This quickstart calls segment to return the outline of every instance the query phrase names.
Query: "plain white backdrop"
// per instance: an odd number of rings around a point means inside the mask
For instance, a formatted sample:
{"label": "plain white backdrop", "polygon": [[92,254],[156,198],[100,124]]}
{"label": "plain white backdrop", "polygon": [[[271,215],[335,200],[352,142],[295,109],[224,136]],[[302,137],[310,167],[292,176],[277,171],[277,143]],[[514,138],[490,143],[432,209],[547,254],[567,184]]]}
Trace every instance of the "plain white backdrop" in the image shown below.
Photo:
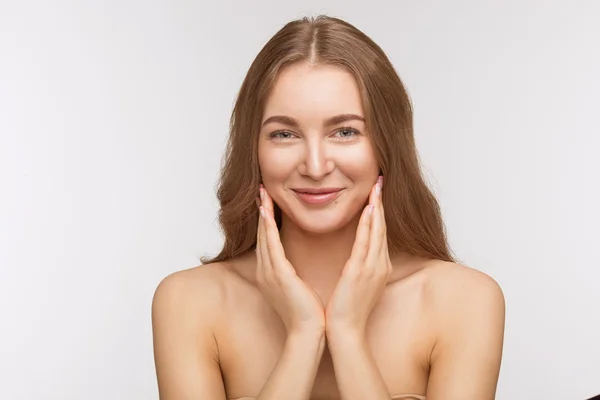
{"label": "plain white backdrop", "polygon": [[150,307],[155,286],[169,273],[199,265],[199,256],[217,253],[222,239],[216,222],[217,204],[214,193],[231,110],[238,89],[250,63],[269,37],[291,19],[322,13],[344,18],[373,38],[385,50],[396,67],[414,102],[416,137],[424,167],[442,206],[452,246],[462,262],[494,276],[504,290],[507,306],[505,345],[497,399],[584,399],[600,393],[600,258],[600,189],[600,1],[324,1],[151,1],[129,0],[28,2],[1,1],[0,10],[0,398],[4,400],[55,400],[158,399],[152,353]]}

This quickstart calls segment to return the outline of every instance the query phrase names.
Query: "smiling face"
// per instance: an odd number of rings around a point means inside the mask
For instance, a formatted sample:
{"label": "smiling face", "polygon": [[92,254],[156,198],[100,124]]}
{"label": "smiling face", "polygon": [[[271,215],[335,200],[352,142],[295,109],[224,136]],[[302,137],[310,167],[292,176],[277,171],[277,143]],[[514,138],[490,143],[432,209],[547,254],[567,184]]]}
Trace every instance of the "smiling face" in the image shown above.
{"label": "smiling face", "polygon": [[284,224],[290,221],[305,231],[316,233],[332,232],[343,227],[361,213],[370,191],[378,176],[379,168],[372,142],[364,121],[365,117],[358,87],[353,76],[342,68],[329,65],[309,66],[307,62],[289,66],[281,71],[266,104],[258,144],[258,156],[263,184],[281,210]]}

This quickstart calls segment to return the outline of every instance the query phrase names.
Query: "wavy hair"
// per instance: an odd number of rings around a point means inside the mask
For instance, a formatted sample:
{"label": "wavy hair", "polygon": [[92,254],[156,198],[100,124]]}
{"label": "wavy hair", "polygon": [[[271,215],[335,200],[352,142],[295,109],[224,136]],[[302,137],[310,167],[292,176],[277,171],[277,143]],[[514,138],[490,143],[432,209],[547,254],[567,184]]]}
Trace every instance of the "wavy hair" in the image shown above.
{"label": "wavy hair", "polygon": [[[413,133],[413,112],[411,102],[402,82],[385,53],[372,39],[346,21],[323,15],[313,17],[304,17],[285,24],[265,45],[252,63],[241,86],[230,118],[228,139],[216,195],[220,204],[219,221],[224,237],[224,244],[219,254],[214,258],[201,257],[202,264],[207,264],[232,259],[255,248],[257,224],[259,216],[255,201],[261,179],[258,160],[258,137],[266,101],[280,71],[287,66],[300,62],[308,62],[313,65],[326,64],[343,68],[353,75],[358,85],[364,109],[367,129],[371,134],[377,158],[385,183],[382,193],[390,254],[401,251],[427,258],[454,261],[448,243],[439,205],[434,195],[425,182],[420,166]],[[281,211],[276,205],[275,214],[277,225],[281,227]]]}

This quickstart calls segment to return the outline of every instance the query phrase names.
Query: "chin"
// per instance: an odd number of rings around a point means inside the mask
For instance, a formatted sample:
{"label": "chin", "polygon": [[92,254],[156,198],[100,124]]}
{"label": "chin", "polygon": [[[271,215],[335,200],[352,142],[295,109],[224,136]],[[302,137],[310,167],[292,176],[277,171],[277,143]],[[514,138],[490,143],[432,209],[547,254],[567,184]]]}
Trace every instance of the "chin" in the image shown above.
{"label": "chin", "polygon": [[328,234],[337,231],[345,225],[339,224],[324,223],[323,221],[303,221],[298,225],[303,231],[320,235],[324,234]]}
{"label": "chin", "polygon": [[323,209],[318,211],[301,211],[288,214],[288,218],[291,223],[298,226],[301,230],[315,234],[326,234],[340,230],[352,222],[353,218],[348,216],[356,214],[348,210],[344,210],[340,209],[332,210]]}

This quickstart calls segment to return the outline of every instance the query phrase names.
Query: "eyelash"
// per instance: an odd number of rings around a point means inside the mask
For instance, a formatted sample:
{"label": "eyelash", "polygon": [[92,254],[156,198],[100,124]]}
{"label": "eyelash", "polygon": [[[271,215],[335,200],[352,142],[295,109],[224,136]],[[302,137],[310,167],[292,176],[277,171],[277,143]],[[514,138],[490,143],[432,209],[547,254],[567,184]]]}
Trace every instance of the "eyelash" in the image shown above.
{"label": "eyelash", "polygon": [[[359,131],[353,128],[349,127],[340,127],[336,132],[336,134],[342,131],[349,131],[353,133],[355,135],[343,137],[339,137],[340,140],[349,140],[353,138],[360,133]],[[292,134],[291,132],[284,130],[280,130],[278,131],[272,132],[269,136],[270,139],[274,139],[285,140],[292,139],[290,138],[282,138],[278,135],[280,134],[287,133]]]}

